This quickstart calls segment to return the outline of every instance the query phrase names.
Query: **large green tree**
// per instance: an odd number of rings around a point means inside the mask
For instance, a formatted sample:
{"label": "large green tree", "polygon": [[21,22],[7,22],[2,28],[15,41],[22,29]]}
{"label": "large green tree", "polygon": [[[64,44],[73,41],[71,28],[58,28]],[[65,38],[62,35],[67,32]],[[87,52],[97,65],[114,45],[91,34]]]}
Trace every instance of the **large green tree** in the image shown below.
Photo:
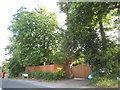
{"label": "large green tree", "polygon": [[[118,12],[120,7],[120,3],[118,2],[111,2],[113,3],[107,2],[74,2],[76,3],[68,2],[60,2],[58,5],[60,6],[61,12],[62,10],[65,14],[66,12],[67,17],[66,21],[67,29],[65,33],[66,38],[65,41],[66,42],[64,45],[64,50],[65,54],[66,52],[73,57],[73,56],[77,58],[78,57],[80,57],[80,53],[82,53],[85,55],[84,57],[86,61],[86,63],[88,63],[92,66],[92,70],[99,75],[98,72],[100,68],[107,68],[110,75],[114,74],[118,67],[117,62],[118,64],[117,54],[118,52],[116,43],[112,40],[109,39],[111,38],[106,35],[107,31],[112,31],[116,29],[115,19],[114,19]],[[69,54],[70,53],[72,54]]]}
{"label": "large green tree", "polygon": [[45,8],[39,8],[32,11],[28,11],[26,8],[22,7],[16,12],[16,13],[13,17],[12,23],[9,27],[8,29],[12,32],[13,32],[13,36],[11,38],[12,45],[8,46],[6,49],[12,54],[13,58],[16,57],[16,61],[18,61],[21,65],[25,67],[26,66],[30,66],[43,65],[44,61],[45,62],[48,64],[54,63],[53,62],[51,58],[50,58],[57,50],[58,45],[57,38],[59,31],[58,26],[58,22],[57,22],[55,13],[48,12]]}

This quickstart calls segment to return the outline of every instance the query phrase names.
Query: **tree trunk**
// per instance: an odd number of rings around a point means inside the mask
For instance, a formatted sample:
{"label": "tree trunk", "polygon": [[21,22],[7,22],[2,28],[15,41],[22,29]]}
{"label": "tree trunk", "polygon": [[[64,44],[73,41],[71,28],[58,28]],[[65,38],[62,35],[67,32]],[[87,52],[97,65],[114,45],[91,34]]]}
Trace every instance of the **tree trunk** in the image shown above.
{"label": "tree trunk", "polygon": [[99,24],[101,37],[102,43],[102,50],[105,50],[106,46],[106,42],[105,44],[106,40],[106,38],[104,30],[102,21],[100,21]]}
{"label": "tree trunk", "polygon": [[44,67],[46,64],[46,62],[44,62]]}

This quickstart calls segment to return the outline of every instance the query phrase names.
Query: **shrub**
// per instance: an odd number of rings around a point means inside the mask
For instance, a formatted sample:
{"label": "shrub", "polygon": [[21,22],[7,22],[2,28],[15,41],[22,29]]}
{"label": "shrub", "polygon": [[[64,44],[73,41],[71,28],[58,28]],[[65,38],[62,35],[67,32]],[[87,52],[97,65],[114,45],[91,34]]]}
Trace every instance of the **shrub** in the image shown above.
{"label": "shrub", "polygon": [[102,77],[94,77],[91,81],[90,79],[90,84],[92,84],[99,87],[109,87],[118,86],[118,81],[113,79],[109,79],[104,77],[100,78]]}
{"label": "shrub", "polygon": [[103,79],[99,81],[96,83],[97,86],[104,87],[117,86],[118,81],[117,80],[107,79]]}
{"label": "shrub", "polygon": [[29,74],[29,78],[32,78],[44,80],[59,80],[65,77],[65,71],[61,71],[63,70],[56,72],[44,72],[40,70],[36,71],[25,72]]}

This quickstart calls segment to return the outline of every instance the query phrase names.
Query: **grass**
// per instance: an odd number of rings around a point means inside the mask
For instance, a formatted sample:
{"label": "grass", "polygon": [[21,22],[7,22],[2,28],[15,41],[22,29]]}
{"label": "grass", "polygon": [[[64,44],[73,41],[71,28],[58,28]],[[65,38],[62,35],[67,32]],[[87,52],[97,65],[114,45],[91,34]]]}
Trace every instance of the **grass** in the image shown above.
{"label": "grass", "polygon": [[119,85],[120,87],[120,81],[115,80],[111,79],[103,78],[98,78],[96,79],[88,81],[90,82],[88,83],[97,87],[108,88],[110,88],[115,87],[116,89]]}

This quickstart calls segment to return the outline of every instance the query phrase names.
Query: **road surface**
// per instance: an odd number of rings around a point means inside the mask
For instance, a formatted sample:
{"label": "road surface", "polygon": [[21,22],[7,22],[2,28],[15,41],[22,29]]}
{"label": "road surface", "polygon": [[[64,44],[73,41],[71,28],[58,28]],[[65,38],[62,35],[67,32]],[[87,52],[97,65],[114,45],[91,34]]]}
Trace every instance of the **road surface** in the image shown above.
{"label": "road surface", "polygon": [[23,80],[9,79],[2,79],[1,81],[0,79],[0,83],[2,80],[2,88],[49,88],[47,87],[42,86],[38,83],[40,82],[38,82],[27,80]]}
{"label": "road surface", "polygon": [[60,89],[61,88],[73,88],[73,89],[74,90],[74,88],[94,88],[93,86],[88,86],[88,80],[77,80],[71,79],[67,80],[63,80],[56,82],[43,82],[35,80],[31,80],[19,79],[9,79],[6,78],[1,80],[2,82],[2,88],[35,88],[33,89],[38,88],[39,89],[40,88],[44,88],[44,90],[47,90],[51,88],[51,89],[56,88]]}
{"label": "road surface", "polygon": [[[0,79],[0,88],[2,88],[4,89],[0,89],[1,90],[41,90],[39,89],[44,90],[80,90],[80,88],[84,88],[83,90],[86,88],[89,88],[91,90],[96,90],[96,88],[92,86],[88,86],[88,83],[87,85],[88,81],[86,80],[72,80],[74,79],[60,81],[58,82],[43,82],[35,80],[31,80],[19,79],[10,79],[4,78],[6,79]],[[117,87],[116,89],[112,89],[114,90],[118,90]],[[109,89],[104,89],[107,90]],[[98,89],[100,90],[100,88]],[[101,90],[103,90],[102,88]]]}

